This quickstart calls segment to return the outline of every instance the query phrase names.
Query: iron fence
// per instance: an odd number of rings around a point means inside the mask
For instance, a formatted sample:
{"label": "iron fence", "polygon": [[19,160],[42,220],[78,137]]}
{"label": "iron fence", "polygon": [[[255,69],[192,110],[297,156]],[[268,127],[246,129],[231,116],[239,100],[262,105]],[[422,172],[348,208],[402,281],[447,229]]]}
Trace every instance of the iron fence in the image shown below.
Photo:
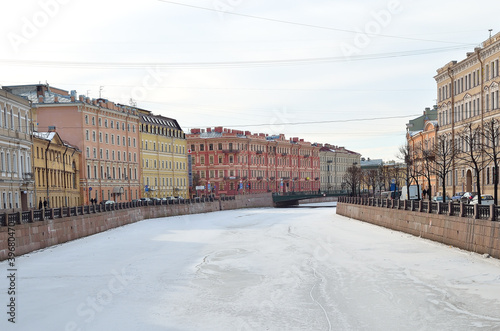
{"label": "iron fence", "polygon": [[434,214],[443,214],[453,216],[487,220],[496,221],[500,221],[500,207],[496,206],[467,204],[459,202],[453,202],[445,203],[441,202],[408,200],[398,200],[371,198],[339,197],[338,202],[343,203],[357,204],[383,208],[389,208],[412,211],[422,212]]}

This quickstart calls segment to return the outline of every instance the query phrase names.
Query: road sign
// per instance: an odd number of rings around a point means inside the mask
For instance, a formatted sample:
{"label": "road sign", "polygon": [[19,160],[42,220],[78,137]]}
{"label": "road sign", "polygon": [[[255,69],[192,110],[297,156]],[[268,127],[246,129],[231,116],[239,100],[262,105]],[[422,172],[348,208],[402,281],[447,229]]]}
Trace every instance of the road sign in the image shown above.
{"label": "road sign", "polygon": [[89,187],[89,191],[92,191],[92,187]]}

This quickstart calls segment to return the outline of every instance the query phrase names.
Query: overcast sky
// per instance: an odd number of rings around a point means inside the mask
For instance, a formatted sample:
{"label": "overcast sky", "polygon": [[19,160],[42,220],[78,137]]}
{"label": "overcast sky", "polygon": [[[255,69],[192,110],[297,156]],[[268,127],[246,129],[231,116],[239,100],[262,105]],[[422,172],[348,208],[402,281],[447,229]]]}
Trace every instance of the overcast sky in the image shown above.
{"label": "overcast sky", "polygon": [[348,0],[180,0],[176,2],[152,0],[132,1],[24,0],[4,3],[0,24],[3,34],[0,43],[0,85],[45,83],[94,98],[101,96],[118,103],[130,104],[131,99],[140,107],[178,120],[184,130],[219,126],[272,134],[283,133],[288,137],[298,136],[308,141],[338,145],[360,153],[365,157],[393,160],[405,139],[406,123],[436,103],[436,86],[433,78],[437,69],[452,60],[459,60],[489,37],[489,28],[494,34],[500,31],[498,16],[500,5],[498,0],[471,1]]}

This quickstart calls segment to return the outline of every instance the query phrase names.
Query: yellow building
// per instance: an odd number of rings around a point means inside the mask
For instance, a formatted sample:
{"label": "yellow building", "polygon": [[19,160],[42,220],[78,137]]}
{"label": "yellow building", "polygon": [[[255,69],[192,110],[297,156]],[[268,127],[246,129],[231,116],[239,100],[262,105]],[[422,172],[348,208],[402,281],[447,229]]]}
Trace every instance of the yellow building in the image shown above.
{"label": "yellow building", "polygon": [[80,150],[64,142],[60,137],[57,132],[34,132],[32,154],[35,182],[35,195],[36,209],[43,205],[46,200],[49,208],[81,206],[83,201],[80,192],[79,169]]}
{"label": "yellow building", "polygon": [[175,196],[180,196],[187,199],[189,195],[189,187],[186,137],[176,120],[158,115],[154,115],[149,111],[139,109],[140,125],[139,131],[141,144],[140,148],[141,164],[141,195],[144,197],[155,197],[159,198]]}

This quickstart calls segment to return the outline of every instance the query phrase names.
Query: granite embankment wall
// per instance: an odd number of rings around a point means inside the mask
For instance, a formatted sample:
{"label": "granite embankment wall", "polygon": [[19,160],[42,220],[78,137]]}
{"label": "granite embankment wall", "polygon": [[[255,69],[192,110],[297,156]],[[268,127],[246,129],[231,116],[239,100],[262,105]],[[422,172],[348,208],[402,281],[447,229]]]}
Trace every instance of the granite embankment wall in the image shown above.
{"label": "granite embankment wall", "polygon": [[98,233],[128,224],[148,219],[172,216],[204,213],[242,208],[273,207],[271,194],[257,194],[253,195],[236,196],[234,200],[218,200],[199,203],[160,205],[154,205],[123,209],[52,219],[30,223],[17,224],[13,226],[0,226],[0,261],[7,259],[9,251],[9,242],[15,242],[15,256],[19,256],[27,253]]}
{"label": "granite embankment wall", "polygon": [[444,214],[437,214],[415,211],[404,210],[338,202],[336,210],[337,214],[410,234],[438,242],[481,254],[488,254],[493,257],[500,258],[500,222],[495,221],[478,219],[471,217],[464,217],[452,216]]}

